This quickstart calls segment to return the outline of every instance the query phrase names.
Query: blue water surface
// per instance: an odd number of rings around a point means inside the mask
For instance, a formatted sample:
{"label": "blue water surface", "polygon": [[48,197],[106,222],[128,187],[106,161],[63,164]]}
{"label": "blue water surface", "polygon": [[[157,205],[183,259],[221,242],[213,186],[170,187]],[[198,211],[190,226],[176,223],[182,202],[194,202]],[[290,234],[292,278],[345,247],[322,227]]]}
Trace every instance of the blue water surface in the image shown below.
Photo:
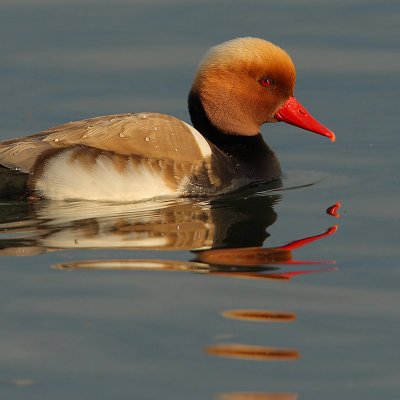
{"label": "blue water surface", "polygon": [[[37,204],[1,202],[0,207],[0,397],[10,399],[236,399],[398,399],[400,395],[399,308],[399,175],[398,104],[400,62],[398,30],[400,7],[396,1],[293,1],[182,1],[2,0],[0,7],[0,140],[31,134],[62,123],[98,115],[140,111],[155,111],[171,114],[190,122],[185,101],[198,62],[210,46],[238,36],[259,36],[279,44],[290,53],[297,67],[296,96],[315,116],[337,133],[336,143],[285,124],[264,125],[262,133],[279,156],[285,175],[282,189],[265,188],[219,200],[156,201],[138,205],[66,204],[43,202]],[[189,250],[246,246],[269,249],[269,258],[255,266],[204,263]],[[225,311],[242,309],[286,313],[296,317],[288,322],[224,317]],[[338,230],[311,243],[293,249],[282,264],[272,260],[287,243],[324,233],[333,225]],[[339,219],[325,211],[339,201]],[[258,346],[258,359],[247,346]]]}

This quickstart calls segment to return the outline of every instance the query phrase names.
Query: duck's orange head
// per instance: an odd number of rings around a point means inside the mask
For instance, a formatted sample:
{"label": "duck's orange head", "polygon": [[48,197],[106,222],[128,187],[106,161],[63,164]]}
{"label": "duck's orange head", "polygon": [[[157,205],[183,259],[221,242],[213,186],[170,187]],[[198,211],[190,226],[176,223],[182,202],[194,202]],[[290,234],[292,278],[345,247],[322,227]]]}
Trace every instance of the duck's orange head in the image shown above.
{"label": "duck's orange head", "polygon": [[210,122],[223,132],[239,135],[251,136],[259,133],[261,125],[267,122],[283,121],[328,137],[333,141],[335,137],[333,133],[313,118],[309,113],[293,96],[296,77],[295,68],[289,55],[282,49],[270,42],[257,38],[246,37],[231,40],[211,48],[201,62],[194,80],[191,93],[199,99]]}

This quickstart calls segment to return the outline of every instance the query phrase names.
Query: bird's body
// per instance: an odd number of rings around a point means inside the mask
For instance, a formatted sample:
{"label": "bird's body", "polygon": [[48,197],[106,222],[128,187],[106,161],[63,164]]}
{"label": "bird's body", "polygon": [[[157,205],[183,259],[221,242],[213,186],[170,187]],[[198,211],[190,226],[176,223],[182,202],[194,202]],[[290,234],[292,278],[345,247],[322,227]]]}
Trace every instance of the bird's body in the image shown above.
{"label": "bird's body", "polygon": [[[321,125],[316,126],[291,120],[290,110],[282,117],[285,106],[292,97],[295,77],[294,68],[289,57],[283,50],[261,39],[244,38],[231,41],[215,47],[207,54],[200,66],[189,95],[189,110],[194,127],[174,117],[155,113],[140,113],[103,116],[61,125],[38,134],[0,143],[0,177],[5,174],[5,169],[11,173],[26,174],[26,179],[21,181],[27,196],[57,200],[79,199],[109,201],[135,201],[158,197],[213,196],[227,193],[256,182],[269,182],[279,178],[281,173],[278,160],[259,133],[259,126],[265,122],[285,121],[333,138],[332,133]],[[301,109],[300,118],[306,111]]]}

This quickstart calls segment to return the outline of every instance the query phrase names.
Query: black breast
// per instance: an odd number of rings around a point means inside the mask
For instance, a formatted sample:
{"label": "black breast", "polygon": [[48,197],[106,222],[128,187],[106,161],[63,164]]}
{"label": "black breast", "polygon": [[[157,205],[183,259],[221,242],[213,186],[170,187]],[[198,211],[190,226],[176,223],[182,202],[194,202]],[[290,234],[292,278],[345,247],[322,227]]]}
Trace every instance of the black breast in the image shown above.
{"label": "black breast", "polygon": [[244,175],[252,178],[256,181],[270,182],[277,179],[281,176],[281,171],[279,161],[275,154],[265,142],[261,134],[253,136],[245,136],[237,134],[234,132],[224,132],[215,127],[208,118],[200,101],[198,94],[191,91],[188,98],[188,103],[189,111],[193,125],[203,136],[231,159],[235,174]]}

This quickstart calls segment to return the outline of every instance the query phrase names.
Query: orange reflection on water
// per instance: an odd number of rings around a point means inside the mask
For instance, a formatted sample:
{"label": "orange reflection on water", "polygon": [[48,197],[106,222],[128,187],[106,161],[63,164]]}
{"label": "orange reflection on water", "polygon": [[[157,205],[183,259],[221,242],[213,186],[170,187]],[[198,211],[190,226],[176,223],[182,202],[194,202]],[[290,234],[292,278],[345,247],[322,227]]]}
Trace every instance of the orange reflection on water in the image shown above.
{"label": "orange reflection on water", "polygon": [[291,261],[292,257],[291,251],[277,248],[246,247],[248,248],[235,248],[213,249],[196,252],[197,259],[202,262],[219,265],[260,265],[268,263],[284,263],[288,261]]}
{"label": "orange reflection on water", "polygon": [[300,356],[299,352],[295,349],[280,348],[274,347],[258,346],[239,344],[216,344],[218,345],[209,346],[204,349],[206,353],[216,356],[260,361],[290,361],[298,359]]}
{"label": "orange reflection on water", "polygon": [[298,395],[294,393],[271,393],[249,392],[234,392],[230,393],[223,393],[217,396],[217,400],[294,400],[298,399]]}
{"label": "orange reflection on water", "polygon": [[239,248],[213,249],[200,251],[196,253],[197,259],[198,261],[211,264],[222,265],[245,265],[250,266],[254,265],[277,264],[316,264],[325,263],[327,262],[305,261],[301,261],[293,260],[292,255],[292,250],[296,249],[315,241],[333,234],[337,231],[337,226],[332,226],[324,233],[317,235],[311,236],[298,240],[292,242],[282,246],[269,248],[253,247]]}
{"label": "orange reflection on water", "polygon": [[229,310],[222,312],[222,315],[227,318],[246,321],[265,322],[291,322],[295,320],[296,316],[294,313],[268,310],[248,309],[238,309],[236,310]]}
{"label": "orange reflection on water", "polygon": [[244,272],[226,271],[222,272],[216,271],[211,271],[211,275],[215,275],[229,277],[234,278],[249,279],[266,280],[270,280],[287,281],[291,280],[295,276],[311,274],[325,272],[332,272],[338,269],[334,267],[329,268],[319,269],[313,269],[293,271],[288,271],[273,273],[263,273],[262,271],[248,272]]}
{"label": "orange reflection on water", "polygon": [[331,206],[326,210],[327,214],[332,216],[338,218],[340,217],[340,213],[339,215],[338,211],[341,206],[341,204],[342,203],[338,202]]}

